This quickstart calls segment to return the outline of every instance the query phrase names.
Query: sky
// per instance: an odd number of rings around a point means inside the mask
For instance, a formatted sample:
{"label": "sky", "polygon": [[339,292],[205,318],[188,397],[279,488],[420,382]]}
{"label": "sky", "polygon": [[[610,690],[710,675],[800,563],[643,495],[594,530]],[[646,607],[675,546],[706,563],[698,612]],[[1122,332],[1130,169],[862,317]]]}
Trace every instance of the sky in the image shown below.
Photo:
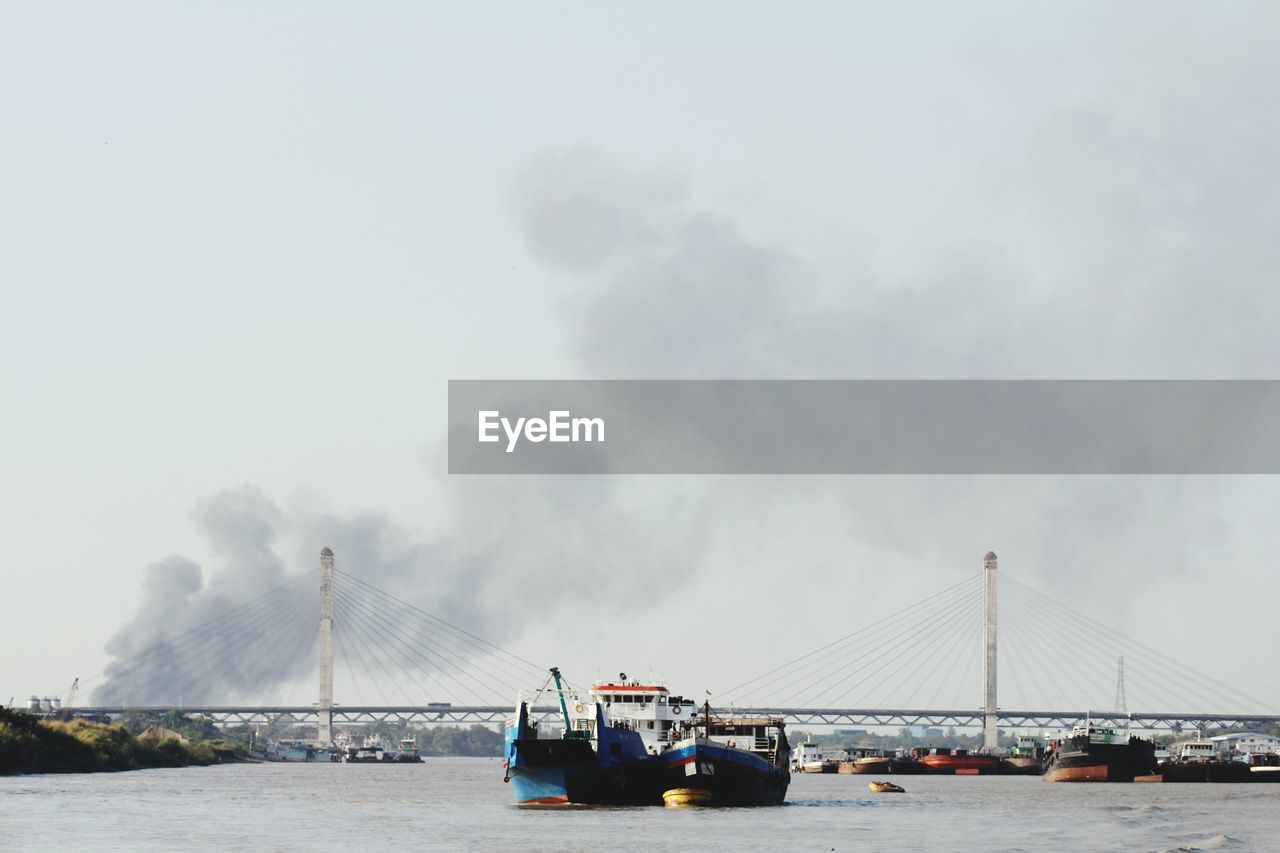
{"label": "sky", "polygon": [[[0,43],[0,524],[6,549],[0,622],[0,699],[62,693],[75,676],[90,682],[118,656],[316,567],[319,548],[332,545],[341,567],[583,681],[622,670],[661,675],[686,694],[738,683],[978,571],[989,548],[1014,577],[1278,708],[1280,680],[1248,650],[1275,648],[1277,482],[1272,477],[454,478],[445,473],[446,380],[465,378],[1277,378],[1280,91],[1276,7],[1251,3],[877,3],[387,4],[3,4]],[[307,697],[314,688],[300,675],[274,694]]]}

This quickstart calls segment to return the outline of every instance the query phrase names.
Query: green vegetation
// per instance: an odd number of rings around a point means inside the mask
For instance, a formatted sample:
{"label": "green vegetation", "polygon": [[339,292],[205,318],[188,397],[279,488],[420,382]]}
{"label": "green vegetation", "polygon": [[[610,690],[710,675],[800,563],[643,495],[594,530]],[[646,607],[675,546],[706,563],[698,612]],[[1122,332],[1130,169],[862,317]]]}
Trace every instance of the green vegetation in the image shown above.
{"label": "green vegetation", "polygon": [[157,740],[136,737],[122,726],[100,724],[77,719],[68,722],[46,721],[21,711],[0,708],[0,773],[87,772],[128,770],[161,767],[177,767],[218,763],[218,756],[208,742],[185,743],[177,737],[163,737]]}

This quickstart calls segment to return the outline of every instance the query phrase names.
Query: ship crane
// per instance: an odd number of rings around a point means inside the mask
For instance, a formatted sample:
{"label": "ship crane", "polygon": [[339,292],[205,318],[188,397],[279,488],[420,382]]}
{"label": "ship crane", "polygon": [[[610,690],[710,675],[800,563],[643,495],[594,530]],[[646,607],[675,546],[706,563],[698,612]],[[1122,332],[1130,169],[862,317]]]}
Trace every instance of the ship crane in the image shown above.
{"label": "ship crane", "polygon": [[64,721],[70,720],[72,713],[71,709],[79,688],[79,680],[76,676],[66,693],[66,697],[62,705],[62,709],[61,716]]}

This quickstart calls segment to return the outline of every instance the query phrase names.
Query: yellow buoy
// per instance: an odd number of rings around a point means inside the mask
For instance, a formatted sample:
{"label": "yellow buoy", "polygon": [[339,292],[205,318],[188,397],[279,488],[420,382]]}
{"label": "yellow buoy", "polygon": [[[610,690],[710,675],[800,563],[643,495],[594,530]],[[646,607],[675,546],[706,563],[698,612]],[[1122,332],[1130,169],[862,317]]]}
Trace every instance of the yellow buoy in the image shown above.
{"label": "yellow buoy", "polygon": [[713,798],[711,792],[702,789],[682,788],[669,789],[663,793],[664,804],[668,807],[682,807],[710,805]]}

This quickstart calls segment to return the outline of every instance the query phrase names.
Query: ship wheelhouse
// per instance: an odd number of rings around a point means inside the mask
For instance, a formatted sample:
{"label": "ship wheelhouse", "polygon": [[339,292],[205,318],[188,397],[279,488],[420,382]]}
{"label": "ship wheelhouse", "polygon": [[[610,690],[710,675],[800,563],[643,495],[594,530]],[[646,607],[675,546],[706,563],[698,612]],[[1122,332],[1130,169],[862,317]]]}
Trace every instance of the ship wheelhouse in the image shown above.
{"label": "ship wheelhouse", "polygon": [[681,721],[689,719],[697,713],[693,701],[679,696],[673,696],[665,686],[621,678],[596,682],[589,690],[589,703],[577,703],[573,709],[579,717],[595,720],[596,706],[603,706],[604,715],[611,726],[637,731],[653,753],[660,751],[675,740],[673,732]]}

